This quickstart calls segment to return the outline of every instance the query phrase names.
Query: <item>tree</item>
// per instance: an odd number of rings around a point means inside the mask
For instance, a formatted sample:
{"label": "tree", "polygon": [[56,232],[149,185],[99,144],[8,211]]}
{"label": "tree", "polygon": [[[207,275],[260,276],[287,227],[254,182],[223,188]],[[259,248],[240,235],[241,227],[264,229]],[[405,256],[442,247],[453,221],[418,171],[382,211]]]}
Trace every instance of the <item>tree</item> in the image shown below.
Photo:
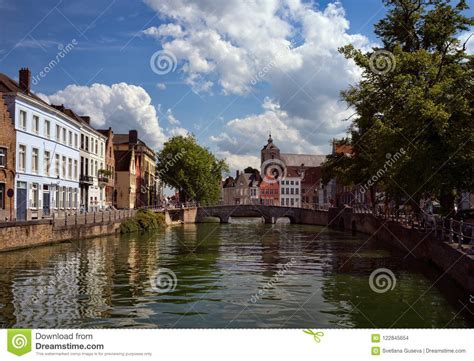
{"label": "tree", "polygon": [[228,167],[224,160],[219,160],[207,149],[199,145],[193,135],[187,136],[174,136],[167,141],[158,155],[157,168],[159,177],[167,184],[179,191],[181,202],[192,201],[196,201],[203,204],[213,204],[219,201],[222,173],[228,171]]}
{"label": "tree", "polygon": [[[348,59],[352,59],[362,70],[362,81],[342,92],[342,98],[355,110],[350,128],[350,141],[354,150],[354,156],[343,160],[343,167],[339,161],[340,155],[331,156],[323,168],[325,180],[335,177],[363,184],[374,178],[374,174],[380,174],[374,186],[385,191],[390,198],[399,201],[418,203],[422,196],[428,194],[438,196],[446,212],[452,208],[455,192],[468,191],[474,189],[474,125],[473,118],[474,90],[473,73],[474,58],[466,53],[466,46],[458,40],[460,32],[467,30],[474,24],[474,20],[463,15],[468,8],[466,1],[460,0],[454,7],[449,0],[384,0],[389,12],[375,27],[375,32],[380,38],[384,47],[364,53],[350,45],[341,48],[340,52]],[[387,167],[387,161],[403,149],[405,154]]]}

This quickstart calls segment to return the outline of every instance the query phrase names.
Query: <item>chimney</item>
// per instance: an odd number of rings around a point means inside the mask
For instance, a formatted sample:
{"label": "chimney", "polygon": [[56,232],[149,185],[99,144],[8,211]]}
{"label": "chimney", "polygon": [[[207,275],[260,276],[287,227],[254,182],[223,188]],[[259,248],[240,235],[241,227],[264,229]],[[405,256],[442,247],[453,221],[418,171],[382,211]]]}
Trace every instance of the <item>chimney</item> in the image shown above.
{"label": "chimney", "polygon": [[21,68],[19,71],[19,86],[22,91],[26,93],[30,93],[31,87],[31,73],[29,69],[27,68]]}
{"label": "chimney", "polygon": [[90,116],[81,116],[81,119],[85,122],[90,125]]}
{"label": "chimney", "polygon": [[138,134],[136,130],[129,130],[129,143],[132,144],[137,144],[138,142]]}

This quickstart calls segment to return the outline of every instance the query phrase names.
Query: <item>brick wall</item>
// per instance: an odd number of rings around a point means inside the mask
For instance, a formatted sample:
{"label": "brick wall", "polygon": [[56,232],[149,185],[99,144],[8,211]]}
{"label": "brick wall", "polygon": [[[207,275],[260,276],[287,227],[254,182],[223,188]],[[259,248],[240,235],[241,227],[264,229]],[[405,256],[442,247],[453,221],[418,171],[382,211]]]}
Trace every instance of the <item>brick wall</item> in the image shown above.
{"label": "brick wall", "polygon": [[[0,167],[0,185],[4,191],[3,198],[0,204],[4,206],[0,208],[0,219],[3,220],[10,217],[10,199],[7,199],[6,192],[9,188],[14,189],[15,175],[15,165],[16,143],[16,135],[13,123],[3,98],[3,94],[0,92],[0,148],[5,149],[7,154],[6,163],[6,167]],[[13,209],[13,219],[15,216],[15,212]]]}

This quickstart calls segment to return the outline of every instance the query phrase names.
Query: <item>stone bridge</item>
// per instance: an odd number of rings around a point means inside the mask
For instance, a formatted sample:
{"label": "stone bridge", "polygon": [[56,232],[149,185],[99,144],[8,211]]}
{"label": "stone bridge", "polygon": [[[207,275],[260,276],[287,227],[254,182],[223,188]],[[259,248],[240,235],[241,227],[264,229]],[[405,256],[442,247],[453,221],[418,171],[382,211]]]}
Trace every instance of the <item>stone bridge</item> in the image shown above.
{"label": "stone bridge", "polygon": [[265,223],[272,224],[279,218],[287,217],[291,223],[300,224],[304,224],[327,225],[328,221],[328,211],[276,206],[254,205],[224,205],[222,206],[216,206],[200,207],[196,208],[194,223],[200,223],[207,217],[216,217],[220,219],[221,223],[229,223],[229,218],[242,217],[260,217],[264,219]]}

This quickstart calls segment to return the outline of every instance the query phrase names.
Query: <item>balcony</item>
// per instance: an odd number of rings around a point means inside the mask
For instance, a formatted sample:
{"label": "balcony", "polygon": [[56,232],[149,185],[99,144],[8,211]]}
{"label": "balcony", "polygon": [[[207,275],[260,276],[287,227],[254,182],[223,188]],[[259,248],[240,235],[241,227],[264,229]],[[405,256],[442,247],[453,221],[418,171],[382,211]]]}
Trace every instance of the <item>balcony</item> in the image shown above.
{"label": "balcony", "polygon": [[93,177],[88,175],[81,175],[80,178],[79,182],[82,184],[87,185],[92,185],[93,183]]}
{"label": "balcony", "polygon": [[102,187],[106,186],[108,184],[109,180],[110,179],[106,176],[99,176],[98,178],[99,186]]}

